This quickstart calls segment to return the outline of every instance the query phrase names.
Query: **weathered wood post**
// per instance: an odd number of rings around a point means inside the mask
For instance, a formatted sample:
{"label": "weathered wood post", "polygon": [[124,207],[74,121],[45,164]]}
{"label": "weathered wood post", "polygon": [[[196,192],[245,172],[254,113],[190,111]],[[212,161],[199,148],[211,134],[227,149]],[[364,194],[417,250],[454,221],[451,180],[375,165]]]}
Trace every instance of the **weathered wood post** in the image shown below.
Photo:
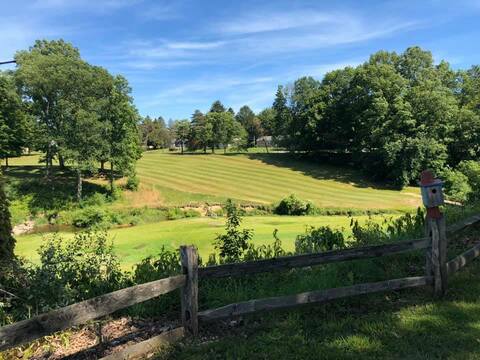
{"label": "weathered wood post", "polygon": [[438,206],[444,205],[443,187],[443,183],[440,179],[435,179],[431,171],[427,170],[422,172],[420,183],[423,203],[427,209],[425,224],[426,228],[426,234],[431,240],[431,246],[426,253],[426,276],[434,276],[434,292],[437,297],[445,294],[447,286],[447,244],[445,219]]}
{"label": "weathered wood post", "polygon": [[181,291],[181,309],[182,325],[187,333],[195,337],[198,335],[198,256],[197,249],[193,246],[180,246],[180,252],[181,262],[183,273],[187,276],[185,285]]}

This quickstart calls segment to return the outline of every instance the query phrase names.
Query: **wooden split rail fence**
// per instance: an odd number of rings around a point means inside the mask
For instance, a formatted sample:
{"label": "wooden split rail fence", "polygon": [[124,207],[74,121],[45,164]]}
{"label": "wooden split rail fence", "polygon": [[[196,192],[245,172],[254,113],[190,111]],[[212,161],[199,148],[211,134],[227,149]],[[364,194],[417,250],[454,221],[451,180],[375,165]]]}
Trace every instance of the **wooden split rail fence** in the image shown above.
{"label": "wooden split rail fence", "polygon": [[[180,246],[180,251],[183,274],[127,288],[74,304],[9,325],[0,328],[0,351],[14,347],[71,327],[79,325],[167,293],[179,288],[181,289],[181,309],[182,326],[129,347],[104,359],[112,360],[139,357],[180,339],[186,334],[193,336],[198,336],[198,323],[251,313],[316,303],[363,294],[432,285],[436,295],[442,295],[446,289],[448,277],[480,255],[480,243],[447,262],[446,258],[447,242],[447,235],[457,232],[480,221],[480,215],[476,215],[446,228],[444,218],[436,219],[427,219],[426,226],[427,237],[415,240],[312,254],[283,257],[255,261],[198,268],[198,256],[195,246]],[[424,275],[308,292],[292,295],[251,300],[227,305],[214,309],[198,312],[198,285],[199,279],[228,277],[301,267],[306,267],[335,262],[373,258],[412,251],[426,249],[426,271]]]}

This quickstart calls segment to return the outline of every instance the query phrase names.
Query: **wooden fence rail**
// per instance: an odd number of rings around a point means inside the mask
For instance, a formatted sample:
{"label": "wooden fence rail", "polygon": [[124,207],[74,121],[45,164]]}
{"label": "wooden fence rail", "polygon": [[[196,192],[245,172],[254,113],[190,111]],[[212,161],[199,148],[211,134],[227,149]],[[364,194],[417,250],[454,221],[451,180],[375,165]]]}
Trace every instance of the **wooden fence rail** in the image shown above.
{"label": "wooden fence rail", "polygon": [[18,322],[0,328],[0,350],[4,350],[68,328],[77,325],[83,324],[90,320],[98,318],[112,313],[116,311],[172,291],[185,285],[186,281],[186,275],[176,276],[130,287],[77,303],[30,318],[30,319]]}
{"label": "wooden fence rail", "polygon": [[[153,346],[162,346],[183,336],[184,332],[195,337],[198,333],[198,321],[208,321],[233,316],[306,304],[317,303],[356,295],[428,285],[434,285],[437,295],[445,292],[447,275],[452,274],[475,258],[480,255],[480,243],[447,263],[446,258],[446,233],[454,233],[480,221],[480,215],[475,215],[445,228],[444,218],[427,222],[427,237],[415,240],[312,254],[284,257],[241,263],[198,268],[198,255],[194,246],[181,246],[180,251],[183,274],[123,289],[43,314],[0,328],[0,351],[10,348],[65,329],[112,313],[116,311],[172,291],[181,287],[182,327],[157,336],[108,358],[109,359],[121,359],[144,353]],[[298,267],[304,267],[336,262],[372,258],[396,254],[426,248],[427,259],[425,276],[411,277],[323,290],[270,298],[252,300],[223,306],[219,308],[198,312],[198,279],[245,275]]]}
{"label": "wooden fence rail", "polygon": [[236,276],[259,273],[268,272],[275,270],[286,269],[311,266],[335,262],[372,258],[401,253],[420,249],[424,249],[430,246],[430,238],[421,238],[421,239],[382,245],[376,245],[317,253],[293,256],[288,256],[262,260],[205,267],[198,269],[198,275],[200,279],[209,278],[216,278]]}
{"label": "wooden fence rail", "polygon": [[264,311],[293,307],[305,304],[319,303],[352,296],[377,292],[396,290],[413,287],[424,286],[433,283],[433,277],[420,276],[422,277],[410,277],[371,283],[367,283],[344,287],[302,293],[286,296],[257,299],[231,304],[214,309],[203,311],[198,314],[200,321],[210,321],[218,319]]}

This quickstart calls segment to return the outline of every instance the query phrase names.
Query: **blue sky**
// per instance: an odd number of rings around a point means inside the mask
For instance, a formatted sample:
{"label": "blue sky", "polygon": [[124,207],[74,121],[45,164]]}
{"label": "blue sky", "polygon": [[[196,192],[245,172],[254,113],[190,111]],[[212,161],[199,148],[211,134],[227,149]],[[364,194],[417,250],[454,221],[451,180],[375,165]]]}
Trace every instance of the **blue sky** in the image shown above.
{"label": "blue sky", "polygon": [[37,38],[63,38],[79,48],[83,57],[90,63],[103,66],[113,73],[120,73],[127,77],[132,87],[136,105],[142,115],[159,116],[176,119],[189,117],[196,108],[206,112],[214,100],[218,99],[235,110],[246,104],[256,111],[271,105],[277,85],[288,83],[303,75],[310,75],[320,79],[327,70],[362,63],[372,53],[381,49],[401,52],[408,46],[419,45],[432,51],[436,60],[445,59],[455,68],[464,68],[480,63],[480,0],[440,1],[436,0],[414,1],[251,1],[124,0],[46,0],[40,1],[0,0],[0,61],[11,59],[15,51],[28,48]]}

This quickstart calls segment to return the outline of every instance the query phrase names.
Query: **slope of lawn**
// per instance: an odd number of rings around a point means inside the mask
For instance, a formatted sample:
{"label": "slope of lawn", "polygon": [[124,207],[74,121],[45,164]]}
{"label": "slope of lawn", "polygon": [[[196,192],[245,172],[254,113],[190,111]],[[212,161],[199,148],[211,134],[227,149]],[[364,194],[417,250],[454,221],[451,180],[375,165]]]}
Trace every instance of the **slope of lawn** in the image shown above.
{"label": "slope of lawn", "polygon": [[[213,249],[212,243],[217,233],[222,233],[226,218],[211,218],[203,217],[165,221],[126,228],[111,229],[109,234],[114,244],[114,249],[120,260],[123,268],[128,269],[145,257],[157,254],[163,245],[169,249],[178,249],[179,245],[193,244],[197,246],[202,257],[206,260]],[[254,235],[253,242],[258,245],[273,243],[273,238],[272,234],[275,228],[279,229],[278,235],[282,241],[284,248],[291,251],[294,247],[294,242],[296,235],[303,233],[308,225],[314,226],[329,225],[338,229],[343,228],[348,234],[350,219],[344,216],[317,216],[313,217],[307,216],[303,217],[287,216],[249,216],[244,218],[243,227],[254,229]],[[38,259],[37,251],[45,235],[40,234],[17,236],[16,254],[36,263]],[[72,233],[65,232],[59,234],[65,238],[72,237]],[[367,220],[366,216],[354,217],[361,222]],[[377,216],[378,222],[385,218]]]}
{"label": "slope of lawn", "polygon": [[161,151],[145,152],[137,165],[137,171],[143,185],[156,189],[160,192],[161,199],[165,204],[181,205],[189,201],[195,202],[204,199],[208,201],[223,201],[228,197],[247,202],[268,204],[278,201],[284,196],[294,193],[301,198],[311,200],[318,206],[324,208],[389,209],[403,209],[415,207],[419,204],[418,190],[409,187],[403,191],[388,190],[367,181],[357,171],[347,168],[316,164],[296,159],[285,153],[210,154],[188,154],[168,153]]}
{"label": "slope of lawn", "polygon": [[[320,208],[410,210],[420,204],[419,190],[414,188],[407,188],[402,191],[388,189],[383,185],[370,182],[358,171],[348,167],[340,167],[299,160],[287,153],[269,153],[253,152],[237,154],[189,154],[169,153],[162,150],[145,152],[137,164],[137,172],[140,179],[140,190],[136,192],[126,192],[123,200],[118,202],[117,206],[127,207],[134,206],[182,206],[190,204],[215,203],[223,203],[228,197],[245,203],[264,204],[271,204],[292,193],[297,195],[301,198],[313,201]],[[37,162],[41,156],[34,154],[10,159],[11,175],[20,179],[27,177],[29,173],[39,175],[43,166]],[[103,185],[106,181],[99,179],[91,179],[89,183]]]}

